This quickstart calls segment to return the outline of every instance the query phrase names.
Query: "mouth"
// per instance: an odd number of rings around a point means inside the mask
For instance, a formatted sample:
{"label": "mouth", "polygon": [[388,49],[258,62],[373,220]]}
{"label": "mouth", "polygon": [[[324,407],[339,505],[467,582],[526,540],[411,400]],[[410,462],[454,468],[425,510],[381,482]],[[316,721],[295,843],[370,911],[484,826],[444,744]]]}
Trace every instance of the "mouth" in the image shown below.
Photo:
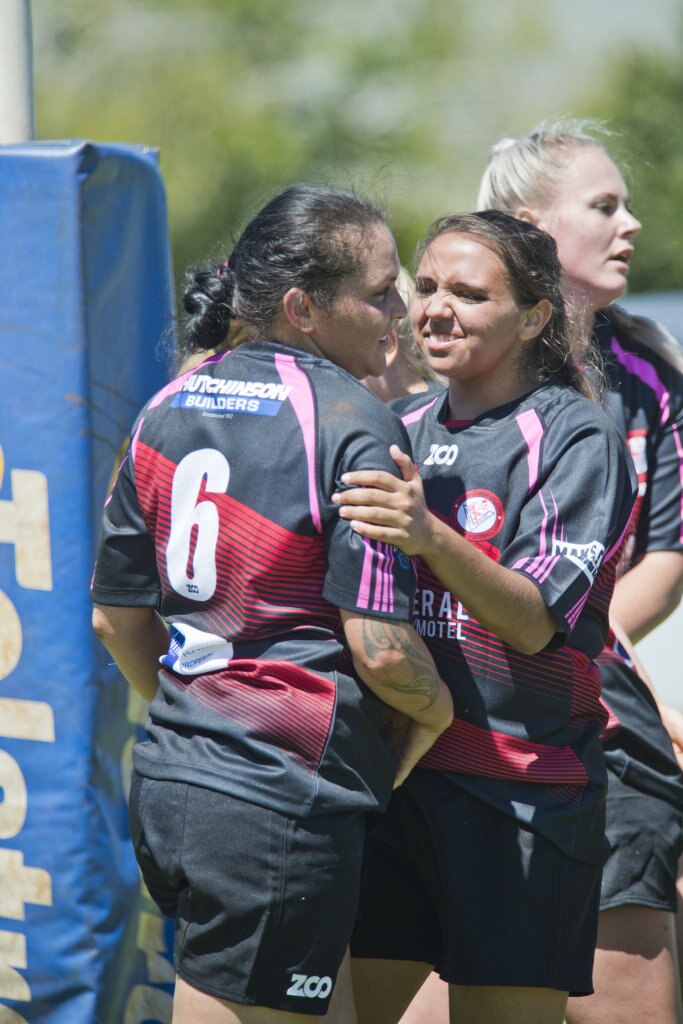
{"label": "mouth", "polygon": [[628,248],[616,253],[610,257],[610,261],[620,263],[626,269],[628,269],[631,258],[634,252],[634,248]]}
{"label": "mouth", "polygon": [[461,337],[444,334],[435,334],[433,333],[424,337],[424,342],[429,352],[437,354],[448,351],[461,341]]}

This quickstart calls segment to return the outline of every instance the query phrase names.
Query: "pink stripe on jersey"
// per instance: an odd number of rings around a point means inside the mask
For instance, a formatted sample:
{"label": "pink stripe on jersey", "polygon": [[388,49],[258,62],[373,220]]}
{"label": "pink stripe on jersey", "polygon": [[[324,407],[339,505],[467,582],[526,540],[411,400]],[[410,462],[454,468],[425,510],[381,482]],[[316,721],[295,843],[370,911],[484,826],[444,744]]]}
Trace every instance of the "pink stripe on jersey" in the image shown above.
{"label": "pink stripe on jersey", "polygon": [[557,555],[555,556],[550,556],[546,561],[545,567],[537,576],[538,582],[543,584],[560,559],[561,556]]}
{"label": "pink stripe on jersey", "polygon": [[376,554],[377,566],[375,572],[375,591],[373,603],[373,610],[378,611],[384,611],[385,591],[384,554],[386,546],[382,542],[377,542]]}
{"label": "pink stripe on jersey", "polygon": [[537,482],[540,457],[540,447],[544,431],[543,427],[535,409],[529,409],[515,418],[528,447],[528,458],[529,488],[530,492]]}
{"label": "pink stripe on jersey", "polygon": [[573,628],[589,596],[591,592],[591,588],[589,587],[583,597],[566,613],[565,617],[571,629]]}
{"label": "pink stripe on jersey", "polygon": [[527,570],[530,574],[535,576],[537,572],[543,564],[546,556],[546,530],[548,518],[548,511],[541,492],[539,490],[538,497],[543,509],[543,518],[541,524],[539,539],[539,554],[529,566]]}
{"label": "pink stripe on jersey", "polygon": [[219,361],[230,353],[229,351],[216,353],[208,357],[202,363],[195,366],[170,382],[153,397],[148,404],[149,409],[155,408],[161,404],[165,399],[179,392],[188,378],[197,373],[203,365],[210,363]]}
{"label": "pink stripe on jersey", "polygon": [[401,418],[404,425],[419,421],[423,416],[443,395],[439,395],[426,405],[408,414],[404,417]]}
{"label": "pink stripe on jersey", "polygon": [[308,486],[309,506],[314,526],[318,533],[322,533],[322,523],[317,492],[316,469],[316,432],[315,407],[310,382],[307,376],[297,365],[293,356],[276,353],[274,359],[281,381],[292,388],[289,398],[302,430],[308,473]]}
{"label": "pink stripe on jersey", "polygon": [[131,441],[131,457],[134,465],[135,461],[140,433],[144,422],[144,416],[140,421],[140,422]]}
{"label": "pink stripe on jersey", "polygon": [[612,548],[607,551],[603,558],[602,564],[605,565],[610,559],[620,548],[630,525],[630,517],[629,520],[622,531],[617,541]]}
{"label": "pink stripe on jersey", "polygon": [[676,423],[672,421],[672,431],[676,449],[679,460],[679,477],[681,484],[681,531],[678,539],[683,543],[683,444]]}
{"label": "pink stripe on jersey", "polygon": [[661,412],[660,424],[663,425],[668,421],[670,413],[670,395],[651,363],[631,352],[624,350],[620,345],[616,337],[612,337],[611,347],[619,363],[625,367],[627,371],[637,377],[655,392],[658,399]]}
{"label": "pink stripe on jersey", "polygon": [[358,593],[356,603],[359,608],[369,608],[370,589],[372,574],[372,566],[374,554],[371,541],[367,537],[362,537],[365,547],[365,551]]}
{"label": "pink stripe on jersey", "polygon": [[[137,445],[140,435],[140,431],[144,422],[144,416],[137,425],[137,429],[133,435],[130,444],[130,457],[135,465],[135,454],[137,451]],[[116,478],[109,497],[104,503],[104,509],[111,501],[114,494],[114,488],[117,484],[119,477],[128,457],[128,451],[121,461],[116,472]]]}
{"label": "pink stripe on jersey", "polygon": [[393,568],[395,557],[394,551],[391,545],[380,543],[375,544],[368,538],[363,537],[365,552],[359,588],[356,603],[359,608],[368,608],[370,604],[370,594],[374,588],[373,610],[388,613],[394,613],[394,591]]}
{"label": "pink stripe on jersey", "polygon": [[114,483],[114,486],[105,501],[103,507],[106,508],[111,501],[113,496],[114,489],[118,480],[120,473],[128,458],[129,452],[126,452],[125,456],[121,460],[118,467],[116,479]]}
{"label": "pink stripe on jersey", "polygon": [[395,558],[392,546],[384,543],[379,543],[377,553],[377,561],[375,598],[373,604],[374,610],[390,613],[394,611],[393,576],[392,570]]}

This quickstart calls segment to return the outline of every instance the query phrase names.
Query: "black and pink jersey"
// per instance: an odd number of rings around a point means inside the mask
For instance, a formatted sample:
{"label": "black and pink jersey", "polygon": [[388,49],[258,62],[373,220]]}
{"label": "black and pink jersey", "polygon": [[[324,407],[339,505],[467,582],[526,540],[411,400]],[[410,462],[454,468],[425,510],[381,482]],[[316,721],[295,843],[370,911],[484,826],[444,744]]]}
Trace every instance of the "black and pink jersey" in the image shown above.
{"label": "black and pink jersey", "polygon": [[480,625],[455,593],[448,593],[426,565],[420,562],[413,625],[427,643],[455,701],[455,720],[421,762],[421,766],[451,773],[460,785],[545,835],[571,856],[597,862],[604,858],[603,801],[605,771],[599,735],[607,717],[600,702],[600,674],[592,659],[601,651],[608,628],[608,607],[614,584],[617,558],[635,494],[635,475],[624,446],[609,418],[596,406],[570,389],[551,383],[518,400],[488,412],[468,424],[449,422],[448,392],[400,402],[430,510],[494,560],[534,581],[559,627],[547,649],[533,656],[521,654]]}
{"label": "black and pink jersey", "polygon": [[594,336],[610,386],[603,395],[603,405],[614,420],[632,455],[638,477],[638,491],[620,571],[625,571],[640,557],[651,551],[683,551],[683,376],[661,356],[630,338],[617,328],[607,308],[596,315]]}
{"label": "black and pink jersey", "polygon": [[142,775],[195,783],[297,816],[378,807],[389,799],[394,765],[384,730],[388,709],[355,677],[344,641],[339,608],[383,619],[410,620],[416,575],[411,560],[388,545],[366,541],[351,530],[330,500],[344,471],[381,468],[397,473],[388,451],[390,444],[407,445],[406,434],[396,417],[356,380],[328,361],[275,343],[253,342],[208,361],[169,384],[146,405],[135,424],[130,447],[106,506],[91,597],[104,605],[156,606],[170,626],[170,646],[159,673],[160,688],[150,707],[149,740],[135,747],[135,765]]}
{"label": "black and pink jersey", "polygon": [[[638,492],[619,566],[620,575],[650,551],[683,551],[683,376],[667,360],[633,338],[614,321],[609,308],[596,314],[594,339],[603,360],[609,386],[602,397],[604,405],[630,449],[638,479]],[[597,662],[604,667],[602,693],[610,717],[603,735],[606,759],[619,775],[636,787],[680,806],[683,781],[658,711],[654,703],[627,671],[608,671],[611,664],[632,663],[613,635]]]}

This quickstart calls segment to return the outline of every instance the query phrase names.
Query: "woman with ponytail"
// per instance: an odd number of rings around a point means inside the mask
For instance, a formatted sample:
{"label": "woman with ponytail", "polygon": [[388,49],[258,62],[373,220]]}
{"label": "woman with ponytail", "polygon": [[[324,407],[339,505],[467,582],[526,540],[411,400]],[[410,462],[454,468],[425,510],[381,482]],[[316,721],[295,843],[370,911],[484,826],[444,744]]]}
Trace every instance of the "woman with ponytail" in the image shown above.
{"label": "woman with ponytail", "polygon": [[[619,568],[610,617],[636,643],[675,610],[683,592],[683,352],[663,327],[645,318],[632,316],[614,302],[624,294],[640,224],[632,213],[629,192],[621,174],[600,140],[600,125],[564,120],[537,128],[521,139],[503,139],[494,149],[481,181],[479,208],[504,210],[545,229],[555,238],[564,272],[564,290],[570,307],[592,333],[608,383],[602,401],[629,447],[638,473],[638,495]],[[626,650],[612,639],[600,658],[604,701],[612,713],[603,739],[608,768],[607,833],[612,849],[603,874],[594,997],[569,1004],[570,1024],[599,1024],[623,1019],[678,1024],[683,1020],[678,972],[675,926],[677,862],[683,845],[683,781],[666,729],[680,754],[683,744],[683,719],[680,712],[660,703],[632,670]]]}
{"label": "woman with ponytail", "polygon": [[590,362],[590,347],[567,316],[555,243],[546,232],[503,213],[493,211],[440,218],[420,248],[411,320],[434,369],[449,382],[444,392],[401,399],[401,416],[410,438],[413,456],[391,448],[403,480],[384,471],[344,473],[344,489],[334,496],[342,519],[367,540],[391,544],[418,560],[418,584],[413,621],[452,692],[456,717],[392,799],[368,839],[359,924],[351,943],[359,1024],[395,1024],[434,965],[448,985],[454,1024],[562,1024],[568,993],[590,993],[601,869],[607,850],[604,832],[605,768],[599,736],[608,719],[600,701],[600,674],[593,660],[605,644],[618,549],[634,503],[635,474],[622,439],[594,400],[594,383],[576,364]]}
{"label": "woman with ponytail", "polygon": [[[452,701],[423,642],[409,623],[415,582],[410,560],[358,536],[339,518],[330,497],[345,471],[382,465],[396,473],[387,448],[406,439],[398,421],[358,380],[384,372],[388,333],[406,311],[395,285],[400,266],[394,240],[378,208],[354,193],[316,186],[295,186],[274,197],[243,231],[227,262],[190,271],[184,298],[186,351],[220,348],[236,320],[250,340],[179,376],[147,403],[134,425],[131,444],[105,508],[92,592],[95,630],[131,684],[149,702],[148,739],[136,745],[130,802],[131,834],[146,886],[163,913],[175,920],[173,1024],[296,1024],[325,1015],[355,919],[366,811],[378,811],[452,718]],[[398,737],[391,726],[396,711],[404,724]]]}

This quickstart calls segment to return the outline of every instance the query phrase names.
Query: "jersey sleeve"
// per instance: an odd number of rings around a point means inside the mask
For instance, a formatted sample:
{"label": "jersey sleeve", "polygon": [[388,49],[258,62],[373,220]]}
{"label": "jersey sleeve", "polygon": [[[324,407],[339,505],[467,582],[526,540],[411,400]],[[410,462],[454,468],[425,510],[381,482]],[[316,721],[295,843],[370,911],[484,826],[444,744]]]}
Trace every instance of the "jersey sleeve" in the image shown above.
{"label": "jersey sleeve", "polygon": [[635,553],[636,557],[652,551],[683,551],[683,376],[671,370],[668,394],[669,401],[668,416],[655,433],[648,467],[646,501],[637,531]]}
{"label": "jersey sleeve", "polygon": [[412,455],[408,436],[396,417],[381,406],[382,415],[374,425],[372,434],[367,430],[354,431],[339,449],[332,468],[333,473],[324,484],[325,534],[328,562],[323,591],[326,600],[338,607],[372,617],[410,621],[416,584],[416,574],[413,560],[392,545],[372,541],[354,532],[347,521],[338,516],[338,507],[328,500],[335,489],[341,491],[346,487],[340,480],[344,473],[362,469],[384,470],[396,476],[401,476],[389,453],[389,445],[396,444],[404,451]]}
{"label": "jersey sleeve", "polygon": [[548,437],[542,459],[543,464],[538,486],[534,487],[521,511],[519,529],[513,541],[501,558],[501,564],[528,577],[538,588],[549,610],[558,623],[558,633],[553,644],[563,643],[577,623],[599,574],[601,592],[609,578],[607,601],[598,602],[605,614],[613,586],[618,550],[628,523],[635,495],[636,479],[631,459],[615,428],[604,417],[593,425],[576,424],[569,438],[559,446],[552,444],[552,435]]}
{"label": "jersey sleeve", "polygon": [[137,607],[156,605],[160,597],[161,587],[157,569],[154,545],[145,525],[136,494],[132,453],[130,447],[120,465],[116,483],[104,507],[97,557],[91,587],[91,599],[99,604]]}

